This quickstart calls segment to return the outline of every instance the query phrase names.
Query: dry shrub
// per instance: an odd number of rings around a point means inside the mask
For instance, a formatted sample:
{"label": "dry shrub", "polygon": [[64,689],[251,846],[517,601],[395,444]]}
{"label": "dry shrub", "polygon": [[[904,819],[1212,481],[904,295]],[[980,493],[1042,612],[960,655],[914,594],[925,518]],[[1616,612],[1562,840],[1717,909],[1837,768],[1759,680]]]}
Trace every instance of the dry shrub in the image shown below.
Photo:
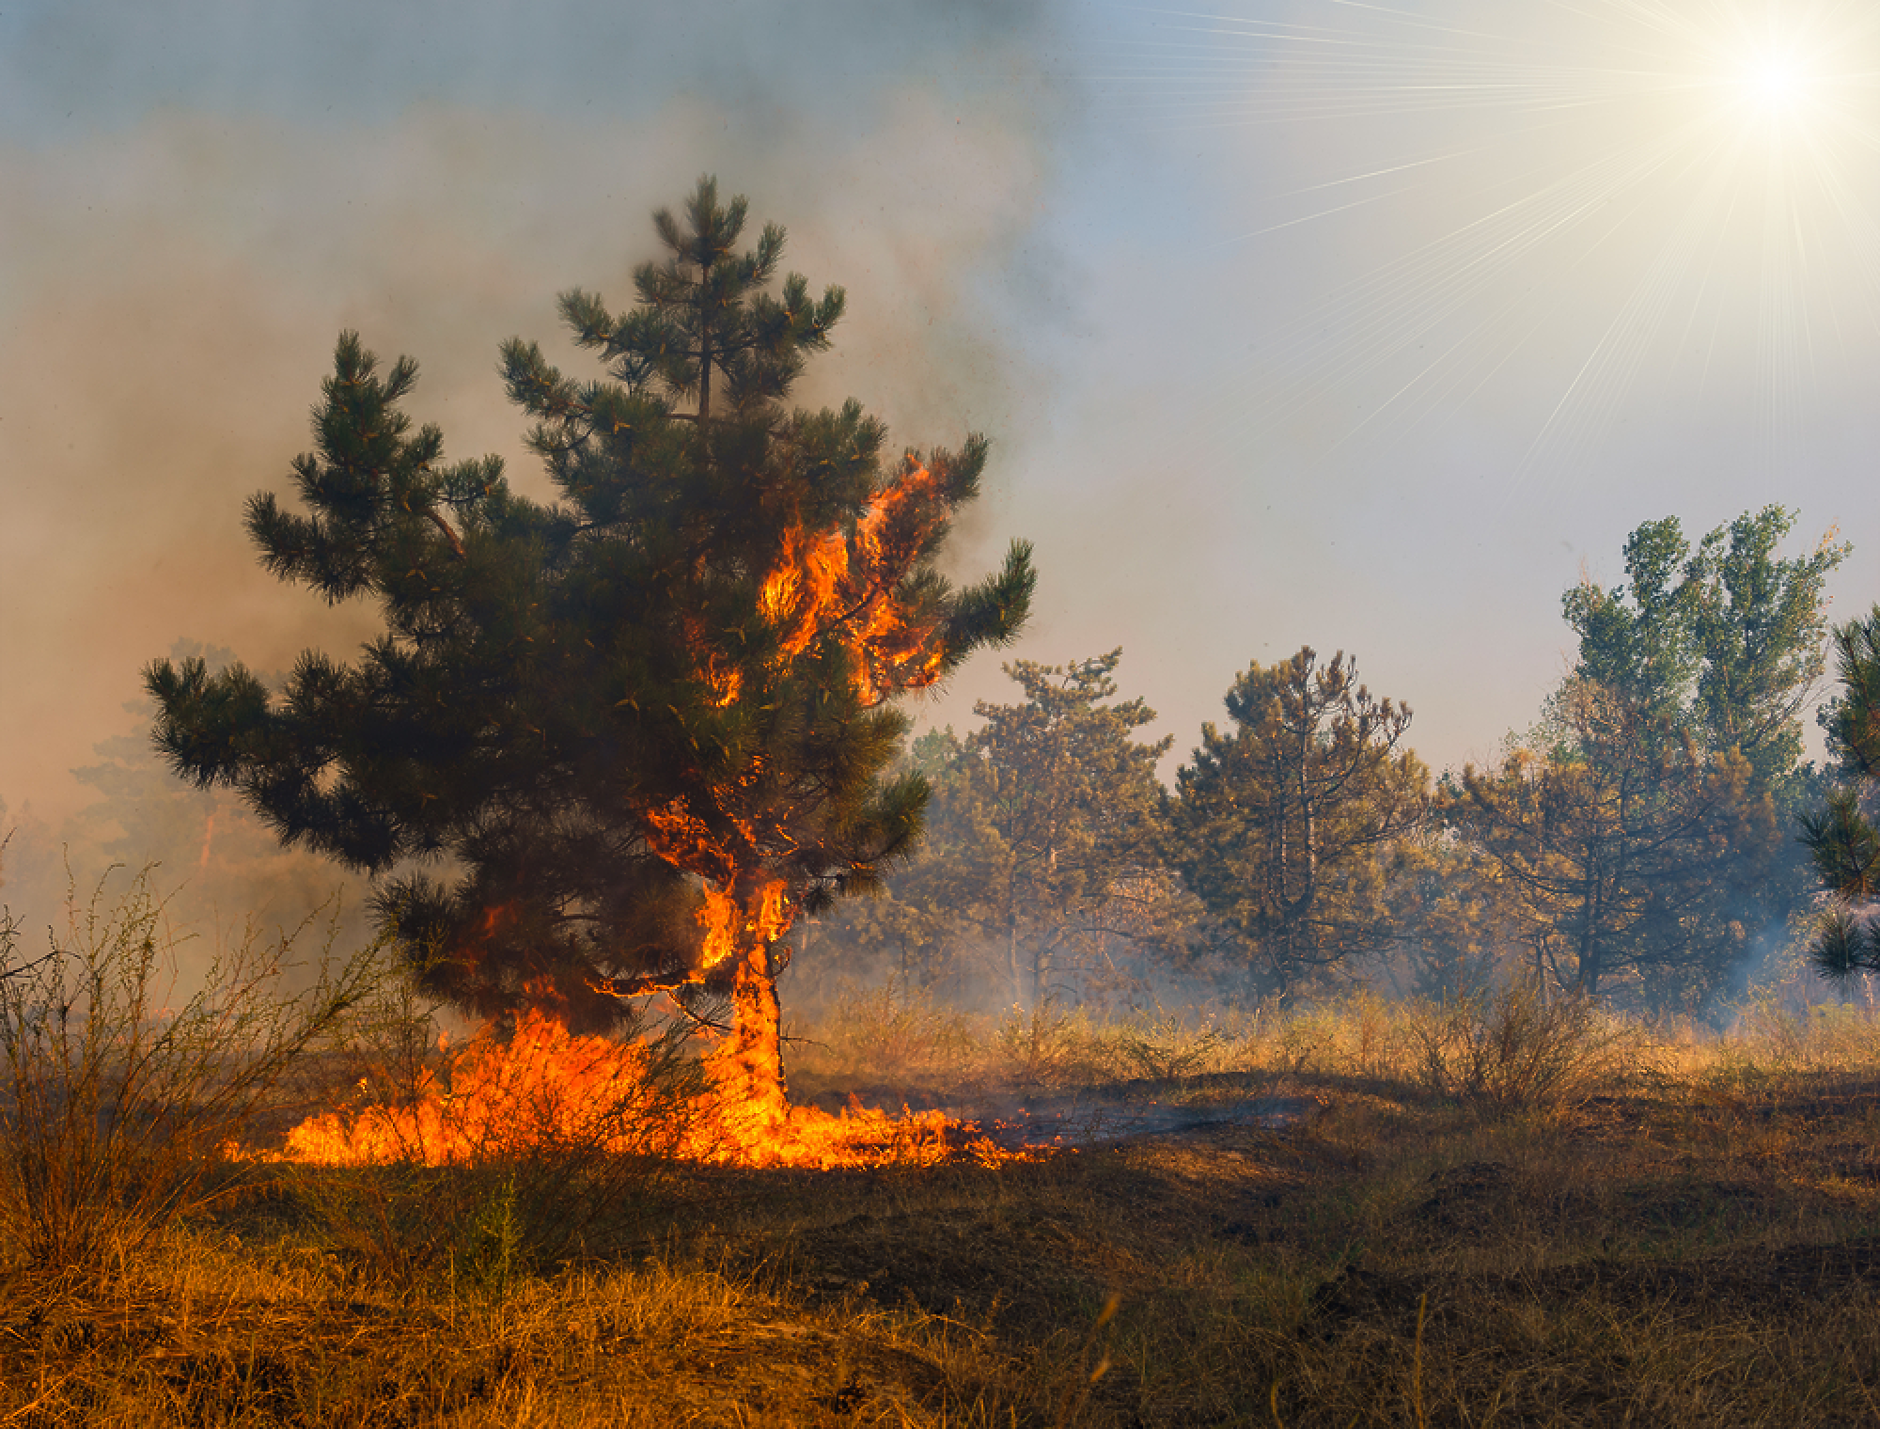
{"label": "dry shrub", "polygon": [[[114,900],[102,879],[85,906],[69,899],[66,933],[37,958],[22,954],[18,925],[9,913],[0,917],[0,1222],[7,1244],[36,1271],[92,1268],[147,1241],[162,1226],[236,1188],[253,1170],[226,1154],[256,1116],[274,1104],[290,1071],[331,1033],[379,973],[372,949],[342,964],[331,959],[332,932],[313,970],[293,962],[293,943],[309,929],[269,939],[251,925],[204,973],[203,988],[173,1008],[178,943],[146,869]],[[283,992],[284,980],[311,971],[311,987],[296,995]]]}
{"label": "dry shrub", "polygon": [[1098,1083],[1110,1074],[1113,1060],[1104,1027],[1084,1009],[1067,1010],[1051,999],[1043,999],[1030,1010],[1015,1006],[995,1024],[987,1045],[990,1055],[984,1071],[990,1081],[1024,1087],[1057,1087]]}
{"label": "dry shrub", "polygon": [[1177,1080],[1221,1069],[1234,1044],[1230,1033],[1209,1016],[1196,1023],[1178,1013],[1159,1009],[1155,1016],[1141,1015],[1112,1030],[1111,1043],[1116,1062],[1124,1075],[1159,1080]]}
{"label": "dry shrub", "polygon": [[1792,1074],[1872,1072],[1880,1060],[1880,1016],[1872,1006],[1858,1003],[1825,1003],[1798,1008],[1767,992],[1735,1004],[1736,1024],[1722,1044],[1720,1061],[1724,1071],[1745,1074]]}
{"label": "dry shrub", "polygon": [[1416,1073],[1426,1089],[1491,1116],[1564,1109],[1580,1103],[1634,1068],[1643,1051],[1640,1040],[1582,996],[1546,1000],[1530,983],[1523,982],[1417,1009],[1408,1019],[1407,1032],[1417,1060]]}

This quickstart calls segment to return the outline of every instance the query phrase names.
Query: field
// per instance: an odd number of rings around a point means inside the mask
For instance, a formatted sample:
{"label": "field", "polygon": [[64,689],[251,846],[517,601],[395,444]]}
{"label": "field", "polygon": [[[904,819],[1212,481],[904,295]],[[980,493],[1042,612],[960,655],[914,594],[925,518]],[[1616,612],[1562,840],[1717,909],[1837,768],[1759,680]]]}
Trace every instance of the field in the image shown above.
{"label": "field", "polygon": [[1166,1017],[1105,1024],[1073,1015],[985,1023],[880,994],[850,999],[793,1046],[798,1094],[975,1102],[1067,1139],[1042,1159],[811,1172],[621,1162],[599,1183],[556,1161],[447,1170],[250,1167],[202,1212],[163,1218],[67,1265],[31,1262],[13,1225],[0,1297],[0,1426],[57,1425],[1576,1425],[1848,1425],[1880,1423],[1880,1037],[1865,1010],[1751,1008],[1725,1037],[1640,1027],[1511,995],[1447,1009],[1389,1006],[1367,999],[1229,1026]]}

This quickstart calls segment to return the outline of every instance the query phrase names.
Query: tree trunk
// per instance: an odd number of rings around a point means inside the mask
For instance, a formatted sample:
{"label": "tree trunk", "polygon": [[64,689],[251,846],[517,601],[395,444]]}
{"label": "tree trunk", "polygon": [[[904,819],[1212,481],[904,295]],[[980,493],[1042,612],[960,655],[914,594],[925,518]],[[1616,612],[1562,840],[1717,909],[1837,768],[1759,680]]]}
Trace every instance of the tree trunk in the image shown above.
{"label": "tree trunk", "polygon": [[732,944],[732,1025],[729,1034],[706,1057],[705,1066],[716,1096],[713,1114],[728,1148],[741,1160],[762,1164],[767,1150],[782,1149],[787,1133],[788,1109],[780,1052],[780,1009],[770,948],[793,921],[781,882],[742,881],[729,910]]}
{"label": "tree trunk", "polygon": [[1015,1006],[1026,1008],[1025,970],[1021,965],[1019,956],[1015,894],[1008,897],[1006,920],[1006,937],[1008,966],[1012,980]]}
{"label": "tree trunk", "polygon": [[780,1146],[789,1114],[780,1053],[780,1008],[767,946],[756,942],[743,951],[734,971],[732,994],[732,1029],[705,1061],[717,1098],[716,1114],[723,1136],[740,1151],[739,1159],[761,1163],[765,1149]]}

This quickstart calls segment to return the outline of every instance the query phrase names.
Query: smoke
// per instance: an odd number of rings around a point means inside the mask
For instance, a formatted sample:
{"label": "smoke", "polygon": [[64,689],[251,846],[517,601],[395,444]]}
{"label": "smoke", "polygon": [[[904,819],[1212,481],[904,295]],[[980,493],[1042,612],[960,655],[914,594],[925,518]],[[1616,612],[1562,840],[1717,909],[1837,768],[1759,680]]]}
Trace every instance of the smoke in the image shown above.
{"label": "smoke", "polygon": [[[10,200],[0,219],[0,469],[8,474],[8,518],[0,534],[0,790],[13,814],[58,829],[91,797],[70,772],[127,729],[142,666],[183,636],[230,648],[254,669],[284,669],[308,645],[345,654],[376,628],[366,607],[331,608],[262,574],[239,526],[243,499],[263,487],[283,491],[338,330],[354,326],[383,358],[410,353],[423,368],[413,414],[443,426],[451,458],[499,452],[522,491],[548,496],[494,372],[498,343],[511,334],[537,338],[574,373],[592,364],[559,340],[554,294],[577,284],[630,307],[632,266],[657,253],[650,211],[680,202],[702,171],[791,232],[785,265],[850,294],[836,352],[814,367],[798,399],[815,405],[855,395],[909,445],[955,445],[970,429],[1005,434],[1044,385],[1016,340],[1040,315],[1016,281],[1049,175],[1050,95],[1013,68],[1026,12],[965,7],[944,23],[916,7],[853,6],[847,31],[824,15],[790,33],[749,4],[689,26],[643,14],[564,5],[524,31],[496,12],[400,11],[366,49],[342,9],[325,40],[325,10],[263,23],[237,7],[201,4],[156,21],[76,7],[8,23],[36,61],[5,66],[10,112],[33,110],[0,162]],[[438,79],[406,86],[393,106],[383,90],[400,55]],[[47,118],[55,93],[98,95],[67,124]]]}

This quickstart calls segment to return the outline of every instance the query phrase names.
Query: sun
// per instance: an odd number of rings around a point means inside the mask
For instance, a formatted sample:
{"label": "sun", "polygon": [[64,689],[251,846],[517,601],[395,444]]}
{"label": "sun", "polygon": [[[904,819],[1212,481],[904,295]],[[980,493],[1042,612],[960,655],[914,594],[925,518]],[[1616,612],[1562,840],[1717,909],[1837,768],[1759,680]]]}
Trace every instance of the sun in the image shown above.
{"label": "sun", "polygon": [[1527,431],[1508,481],[1572,479],[1617,449],[1634,414],[1722,399],[1768,469],[1788,471],[1807,457],[1811,410],[1868,378],[1880,348],[1880,4],[1873,0],[1499,0],[1142,0],[1153,23],[1115,67],[1114,92],[1135,124],[1265,131],[1244,152],[1261,166],[1220,246],[1245,253],[1249,300],[1274,316],[1255,347],[1218,377],[1220,451],[1292,432],[1335,432],[1338,444],[1393,443],[1412,425]]}
{"label": "sun", "polygon": [[1811,121],[1820,107],[1827,84],[1827,73],[1817,57],[1811,56],[1798,43],[1743,43],[1724,57],[1720,84],[1731,107],[1752,124],[1786,129]]}
{"label": "sun", "polygon": [[1808,91],[1808,78],[1798,63],[1786,56],[1777,55],[1761,58],[1749,64],[1739,76],[1739,83],[1752,103],[1772,117],[1782,117],[1799,108]]}

